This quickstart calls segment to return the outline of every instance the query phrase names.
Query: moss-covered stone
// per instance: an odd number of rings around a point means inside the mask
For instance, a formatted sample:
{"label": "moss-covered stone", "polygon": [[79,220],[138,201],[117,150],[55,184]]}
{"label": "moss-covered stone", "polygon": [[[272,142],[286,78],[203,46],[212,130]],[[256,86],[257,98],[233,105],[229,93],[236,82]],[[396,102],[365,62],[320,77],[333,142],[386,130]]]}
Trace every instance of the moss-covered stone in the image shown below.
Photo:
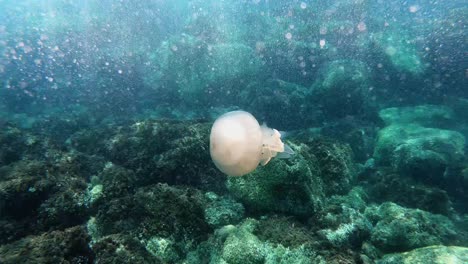
{"label": "moss-covered stone", "polygon": [[[412,107],[390,108],[384,109],[379,112],[380,118],[384,121],[387,126],[380,130],[374,154],[377,162],[384,165],[392,165],[401,171],[414,169],[417,173],[418,168],[423,169],[427,165],[425,172],[430,175],[430,169],[437,169],[442,170],[446,167],[455,164],[464,158],[464,148],[465,140],[464,136],[455,130],[458,118],[453,110],[447,106],[429,105],[421,105]],[[440,174],[440,170],[436,172]]]}

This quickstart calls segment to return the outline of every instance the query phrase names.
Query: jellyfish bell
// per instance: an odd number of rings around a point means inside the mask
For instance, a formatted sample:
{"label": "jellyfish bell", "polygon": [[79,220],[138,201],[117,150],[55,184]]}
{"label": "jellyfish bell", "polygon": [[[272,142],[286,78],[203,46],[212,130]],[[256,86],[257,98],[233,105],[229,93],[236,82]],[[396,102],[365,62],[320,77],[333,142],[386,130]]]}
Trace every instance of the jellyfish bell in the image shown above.
{"label": "jellyfish bell", "polygon": [[290,157],[294,153],[292,149],[281,141],[281,134],[278,130],[270,128],[265,125],[260,125],[253,115],[244,111],[233,111],[222,115],[213,124],[210,135],[210,152],[212,160],[218,169],[229,176],[242,176],[255,170],[259,164],[266,165],[273,157],[286,158]]}

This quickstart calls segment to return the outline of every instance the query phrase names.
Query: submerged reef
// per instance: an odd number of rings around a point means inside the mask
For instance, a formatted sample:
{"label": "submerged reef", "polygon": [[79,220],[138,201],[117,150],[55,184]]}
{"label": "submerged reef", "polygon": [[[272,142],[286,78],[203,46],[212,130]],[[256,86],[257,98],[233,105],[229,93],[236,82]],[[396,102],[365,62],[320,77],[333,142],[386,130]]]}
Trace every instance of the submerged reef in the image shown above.
{"label": "submerged reef", "polygon": [[[143,263],[340,263],[345,260],[356,263],[393,260],[392,254],[435,245],[466,246],[468,220],[458,211],[465,196],[438,181],[419,178],[398,166],[388,166],[376,155],[376,163],[357,164],[350,145],[331,138],[309,134],[293,134],[286,141],[296,153],[290,159],[276,159],[243,177],[227,177],[217,170],[210,159],[208,150],[209,124],[194,121],[141,120],[137,122],[111,123],[73,131],[66,140],[57,134],[38,132],[33,128],[22,129],[10,123],[0,134],[6,154],[2,160],[0,184],[2,236],[0,248],[0,259],[3,263],[62,261],[88,263],[123,263],[134,260]],[[444,164],[449,168],[463,162],[463,151],[458,158]],[[26,243],[34,244],[29,254],[17,253]],[[419,126],[435,126],[436,122],[420,117]],[[437,121],[446,129],[452,127],[443,114]],[[47,246],[51,253],[33,253]],[[415,118],[399,117],[416,125]],[[60,241],[65,248],[52,245],[53,241]],[[452,177],[463,177],[454,173]]]}

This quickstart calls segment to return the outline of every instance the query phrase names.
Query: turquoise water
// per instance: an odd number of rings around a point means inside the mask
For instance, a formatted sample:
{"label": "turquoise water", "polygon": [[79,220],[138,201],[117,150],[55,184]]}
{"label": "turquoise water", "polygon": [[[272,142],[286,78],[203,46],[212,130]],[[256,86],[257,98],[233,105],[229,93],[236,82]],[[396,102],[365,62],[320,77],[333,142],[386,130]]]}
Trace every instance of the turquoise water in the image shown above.
{"label": "turquoise water", "polygon": [[[450,263],[468,263],[468,159],[467,154],[468,116],[467,4],[463,1],[392,1],[372,0],[280,1],[264,0],[128,1],[0,0],[0,263],[204,263],[215,264],[256,263]],[[217,118],[240,115],[238,119]]]}

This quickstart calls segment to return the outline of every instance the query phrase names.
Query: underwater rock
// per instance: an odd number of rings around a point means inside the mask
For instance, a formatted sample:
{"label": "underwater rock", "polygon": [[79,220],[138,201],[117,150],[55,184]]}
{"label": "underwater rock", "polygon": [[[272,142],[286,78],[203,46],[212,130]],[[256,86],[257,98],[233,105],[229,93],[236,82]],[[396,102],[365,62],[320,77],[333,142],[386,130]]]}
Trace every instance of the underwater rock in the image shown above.
{"label": "underwater rock", "polygon": [[[152,185],[138,188],[121,197],[107,197],[105,189],[107,185],[103,184],[103,196],[95,206],[96,216],[90,218],[87,224],[88,231],[92,236],[93,249],[98,251],[97,258],[109,257],[110,259],[131,258],[132,253],[126,251],[133,247],[135,257],[142,259],[148,259],[157,260],[163,263],[172,263],[177,261],[189,251],[194,249],[200,242],[205,240],[212,231],[210,224],[215,225],[238,220],[243,215],[237,216],[228,215],[239,209],[239,204],[232,202],[235,208],[218,208],[225,205],[224,200],[211,201],[198,190],[192,188],[172,187],[165,184]],[[112,253],[112,249],[125,251],[121,256],[107,256]],[[206,211],[212,214],[206,217]]]}
{"label": "underwater rock", "polygon": [[[102,167],[103,163],[101,158],[84,154],[64,147],[62,142],[54,140],[52,135],[45,130],[36,128],[20,129],[10,123],[0,134],[1,148],[0,152],[6,155],[0,163],[0,220],[4,228],[0,228],[0,243],[9,243],[29,235],[36,235],[41,232],[62,229],[84,223],[89,214],[89,210],[83,201],[87,186],[86,181],[88,176],[94,174]],[[9,150],[13,150],[14,155],[9,154]]]}
{"label": "underwater rock", "polygon": [[196,250],[189,253],[185,261],[190,264],[195,264],[207,262],[212,263],[228,263],[239,264],[243,263],[252,264],[259,264],[263,263],[267,264],[284,263],[304,264],[313,263],[324,263],[322,258],[316,254],[313,250],[302,245],[294,247],[286,247],[282,245],[260,240],[257,236],[253,234],[254,230],[260,223],[253,219],[247,219],[237,226],[230,225],[217,229],[213,235],[206,241],[200,244]]}
{"label": "underwater rock", "polygon": [[374,225],[371,235],[371,241],[374,246],[386,253],[411,250],[416,248],[438,244],[454,244],[459,238],[457,234],[457,230],[452,222],[447,217],[440,215],[436,215],[417,209],[411,209],[405,208],[390,202],[386,202],[378,206],[372,206],[367,208],[365,212],[366,216]]}
{"label": "underwater rock", "polygon": [[426,182],[431,182],[437,184],[443,181],[445,171],[449,167],[457,166],[464,158],[465,139],[463,135],[455,131],[424,127],[414,124],[397,124],[388,126],[379,131],[374,156],[378,165],[390,165],[397,170],[403,173],[408,174],[419,180]]}
{"label": "underwater rock", "polygon": [[449,107],[454,110],[453,111],[456,117],[461,120],[466,121],[468,120],[468,116],[467,118],[466,113],[468,110],[468,99],[461,97],[454,97],[450,96],[444,101],[446,102],[448,108]]}
{"label": "underwater rock", "polygon": [[250,83],[243,89],[239,95],[239,103],[244,109],[249,111],[260,120],[264,121],[269,126],[283,129],[292,130],[304,127],[311,118],[311,113],[306,110],[307,100],[306,102],[307,88],[297,84],[284,81],[277,79],[269,79],[265,81],[257,81]]}
{"label": "underwater rock", "polygon": [[256,222],[250,223],[247,221],[242,224],[242,226],[233,230],[227,237],[222,248],[221,254],[221,258],[227,263],[239,263],[259,264],[264,263],[266,253],[262,243],[256,236],[252,234],[252,230]]}
{"label": "underwater rock", "polygon": [[53,143],[62,145],[70,136],[79,131],[87,130],[91,128],[98,117],[90,114],[90,110],[84,107],[74,106],[68,106],[66,110],[61,108],[53,109],[48,112],[41,115],[32,125],[32,130],[37,131],[44,135],[46,135]]}
{"label": "underwater rock", "polygon": [[280,212],[304,216],[316,211],[320,208],[324,195],[323,184],[320,178],[320,169],[316,159],[311,153],[310,148],[304,144],[291,146],[296,154],[289,159],[280,159],[272,160],[267,166],[259,168],[251,173],[241,177],[229,177],[226,184],[229,191],[233,196],[243,202],[247,208],[256,211],[267,211]]}
{"label": "underwater rock", "polygon": [[203,242],[194,250],[188,253],[185,262],[190,264],[194,264],[206,262],[211,263],[264,263],[265,253],[262,243],[256,236],[251,233],[256,223],[254,219],[248,219],[236,226],[232,225],[228,225],[215,230],[214,234],[207,240]]}
{"label": "underwater rock", "polygon": [[356,162],[360,163],[364,163],[372,157],[375,145],[375,140],[377,133],[377,129],[374,122],[370,121],[366,122],[358,118],[349,116],[341,119],[326,123],[324,127],[321,128],[321,135],[335,139],[341,142],[346,142],[351,148]]}
{"label": "underwater rock", "polygon": [[310,148],[309,152],[316,157],[320,171],[321,179],[323,182],[323,188],[327,196],[335,194],[344,194],[348,192],[355,180],[357,169],[353,159],[353,152],[348,144],[342,143],[331,139],[323,138],[312,138],[305,142]]}
{"label": "underwater rock", "polygon": [[104,237],[92,245],[92,249],[95,254],[95,263],[102,263],[106,264],[119,263],[161,263],[161,260],[151,254],[145,247],[137,237],[132,234],[126,234],[118,233],[116,234],[112,234]]}
{"label": "underwater rock", "polygon": [[311,229],[306,225],[298,221],[294,217],[282,216],[271,216],[260,219],[252,232],[262,241],[267,241],[271,243],[280,244],[285,247],[294,248],[309,244],[314,243],[316,239]]}
{"label": "underwater rock", "polygon": [[433,186],[427,186],[418,182],[411,178],[406,177],[390,172],[386,173],[383,169],[378,172],[369,179],[369,184],[367,188],[371,197],[377,201],[381,202],[390,201],[405,207],[424,210],[436,214],[449,215],[453,212],[452,203],[446,191]]}
{"label": "underwater rock", "polygon": [[405,32],[406,31],[399,29],[401,30],[390,30],[381,32],[377,32],[373,34],[372,40],[375,46],[379,48],[380,51],[395,70],[399,72],[406,72],[416,76],[421,74],[424,72],[425,66],[424,62],[418,52],[417,48],[414,43]]}
{"label": "underwater rock", "polygon": [[144,237],[150,236],[172,237],[178,241],[182,239],[186,239],[201,240],[210,232],[211,228],[205,220],[204,211],[206,201],[203,195],[197,189],[171,187],[165,184],[158,184],[151,186],[143,187],[138,189],[135,194],[124,197],[118,198],[108,201],[100,206],[96,217],[97,225],[103,235],[128,231],[141,232]]}
{"label": "underwater rock", "polygon": [[0,245],[0,262],[6,264],[29,263],[78,263],[89,264],[94,263],[94,254],[88,246],[89,241],[89,237],[84,229],[80,226],[75,226],[64,230],[47,232],[37,236],[29,236],[9,244]]}
{"label": "underwater rock", "polygon": [[344,247],[349,248],[360,248],[363,242],[370,237],[372,226],[371,222],[367,219],[364,213],[366,206],[367,195],[361,188],[357,187],[344,196],[334,195],[327,199],[323,210],[320,211],[316,220],[310,224],[323,228],[317,233],[330,244],[339,249]]}
{"label": "underwater rock", "polygon": [[442,128],[449,129],[457,124],[457,119],[454,111],[449,107],[441,105],[416,105],[418,106],[402,107],[395,107],[383,109],[379,112],[379,117],[384,121],[387,126],[394,125],[413,124],[425,127]]}
{"label": "underwater rock", "polygon": [[299,216],[304,216],[319,210],[323,204],[323,200],[326,195],[343,194],[350,190],[352,182],[354,181],[356,172],[351,150],[348,145],[325,139],[309,139],[303,142],[307,144],[293,145],[292,149],[297,153],[287,160],[280,159],[271,161],[267,166],[259,168],[255,171],[242,177],[228,177],[227,186],[231,194],[245,204],[247,208],[256,211],[272,211],[293,214]]}
{"label": "underwater rock", "polygon": [[377,166],[391,166],[394,171],[402,175],[410,176],[418,182],[432,185],[446,190],[449,196],[463,199],[464,195],[460,188],[462,186],[468,186],[464,183],[462,170],[466,163],[465,148],[466,138],[461,132],[466,133],[461,116],[457,107],[452,108],[447,106],[437,105],[419,105],[419,106],[396,108],[389,108],[381,110],[379,114],[387,125],[379,131],[374,154]]}
{"label": "underwater rock", "polygon": [[103,156],[107,157],[110,161],[129,170],[133,170],[137,178],[137,184],[141,186],[161,182],[172,184],[189,184],[203,188],[214,190],[224,189],[224,177],[215,167],[211,160],[209,152],[209,138],[210,124],[178,121],[146,121],[137,122],[130,126],[126,126],[115,129],[114,133],[106,136]]}
{"label": "underwater rock", "polygon": [[358,163],[365,163],[372,157],[374,150],[376,136],[379,128],[375,124],[380,122],[377,120],[364,120],[357,116],[348,116],[343,118],[332,120],[318,124],[318,127],[311,127],[307,129],[302,129],[292,132],[292,138],[305,142],[309,141],[312,138],[318,138],[322,137],[326,139],[330,139],[337,142],[348,144],[351,148],[354,159]]}
{"label": "underwater rock", "polygon": [[27,137],[24,132],[19,129],[15,127],[9,126],[6,124],[2,126],[2,130],[0,133],[0,166],[4,166],[16,161],[20,160],[22,155],[28,146],[28,142]]}
{"label": "underwater rock", "polygon": [[376,112],[372,107],[370,83],[370,76],[368,67],[364,62],[351,60],[338,60],[327,63],[321,70],[318,77],[310,89],[309,102],[309,108],[314,108],[319,107],[324,115],[324,120],[340,118],[347,116],[353,116],[357,115],[364,116],[371,116],[370,112]]}
{"label": "underwater rock", "polygon": [[82,202],[86,187],[85,178],[76,172],[76,167],[80,167],[86,172],[86,167],[79,159],[75,159],[73,155],[67,156],[71,153],[62,153],[58,154],[57,160],[49,161],[25,160],[1,167],[0,172],[0,220],[5,223],[5,227],[1,229],[0,243],[14,240],[29,234],[36,234],[42,231],[68,227],[83,223],[88,213],[87,209]]}
{"label": "underwater rock", "polygon": [[437,245],[435,246],[431,246],[415,249],[411,251],[402,253],[398,253],[385,255],[382,259],[375,262],[378,264],[411,264],[415,263],[436,264],[445,264],[449,263],[458,264],[468,263],[468,247],[447,246]]}
{"label": "underwater rock", "polygon": [[205,209],[205,219],[208,224],[214,228],[218,228],[227,225],[231,225],[239,223],[243,219],[244,215],[244,208],[242,204],[235,201],[229,197],[219,196],[211,192],[205,193],[205,197],[209,200],[206,208]]}
{"label": "underwater rock", "polygon": [[47,198],[54,187],[54,183],[40,176],[45,175],[46,167],[40,161],[22,161],[9,166],[0,167],[1,182],[0,183],[0,220],[3,224],[3,228],[0,229],[0,243],[10,242],[29,234],[38,232],[36,225],[37,222],[39,207]]}
{"label": "underwater rock", "polygon": [[[133,194],[138,186],[138,181],[136,176],[134,172],[112,163],[108,162],[100,172],[95,176],[90,179],[90,191],[96,186],[101,186],[101,194],[98,194],[104,199],[93,200],[93,203],[89,205],[99,206],[107,201],[123,198]],[[91,199],[90,196],[87,200]],[[89,192],[88,195],[92,195]]]}
{"label": "underwater rock", "polygon": [[149,252],[155,257],[160,260],[164,263],[176,263],[180,259],[179,252],[173,239],[155,236],[143,242],[145,245],[145,249]]}

